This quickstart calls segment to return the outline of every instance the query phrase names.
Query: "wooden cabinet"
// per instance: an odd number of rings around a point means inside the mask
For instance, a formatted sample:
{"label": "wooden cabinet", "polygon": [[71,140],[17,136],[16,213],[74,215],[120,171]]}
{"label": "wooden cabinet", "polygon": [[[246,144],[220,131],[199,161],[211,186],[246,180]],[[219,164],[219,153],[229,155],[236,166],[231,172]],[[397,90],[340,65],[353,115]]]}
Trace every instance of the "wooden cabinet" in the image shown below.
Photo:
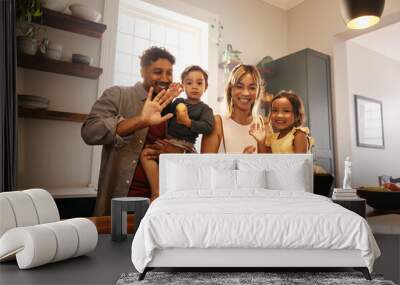
{"label": "wooden cabinet", "polygon": [[315,138],[316,144],[313,150],[314,156],[314,163],[320,165],[328,172],[334,174],[334,150],[333,139],[331,85],[330,60],[329,56],[310,49],[305,49],[300,51],[270,62],[262,71],[262,76],[267,82],[267,88],[268,92],[275,94],[282,90],[291,90],[300,96],[304,102],[307,119],[306,125],[310,128],[312,136]]}

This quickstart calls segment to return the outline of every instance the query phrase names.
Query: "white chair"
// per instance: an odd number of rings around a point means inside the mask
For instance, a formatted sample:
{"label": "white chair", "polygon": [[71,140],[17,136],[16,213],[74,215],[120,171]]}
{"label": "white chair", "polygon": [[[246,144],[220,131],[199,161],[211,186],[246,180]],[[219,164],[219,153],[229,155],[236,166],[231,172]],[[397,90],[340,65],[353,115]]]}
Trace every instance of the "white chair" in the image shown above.
{"label": "white chair", "polygon": [[98,239],[98,235],[96,227],[90,220],[83,218],[77,218],[61,221],[57,207],[53,198],[46,190],[40,189],[31,189],[23,191],[17,191],[0,193],[0,262],[16,259],[20,269],[26,269],[83,255],[95,249]]}

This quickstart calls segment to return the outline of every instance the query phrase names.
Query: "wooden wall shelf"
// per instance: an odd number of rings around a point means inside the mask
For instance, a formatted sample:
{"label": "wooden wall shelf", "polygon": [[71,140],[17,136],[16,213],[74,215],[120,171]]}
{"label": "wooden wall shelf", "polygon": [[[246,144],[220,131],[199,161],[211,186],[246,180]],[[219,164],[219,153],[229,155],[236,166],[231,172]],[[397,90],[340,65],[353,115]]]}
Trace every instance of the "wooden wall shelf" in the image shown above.
{"label": "wooden wall shelf", "polygon": [[18,66],[25,68],[33,69],[43,71],[56,73],[92,79],[97,79],[102,74],[103,70],[102,68],[92,66],[84,64],[78,64],[70,62],[49,59],[42,56],[34,55],[36,56],[24,54],[18,54]]}
{"label": "wooden wall shelf", "polygon": [[75,113],[66,112],[54,111],[46,110],[34,109],[30,109],[20,108],[19,107],[18,112],[19,117],[31,118],[40,119],[55,120],[66,121],[79,122],[83,122],[87,119],[88,115],[87,114]]}
{"label": "wooden wall shelf", "polygon": [[40,24],[59,29],[92,37],[97,38],[101,38],[103,33],[106,29],[106,25],[99,23],[94,22],[83,19],[70,15],[56,11],[44,8],[42,8],[43,13],[42,17],[33,17],[33,21]]}

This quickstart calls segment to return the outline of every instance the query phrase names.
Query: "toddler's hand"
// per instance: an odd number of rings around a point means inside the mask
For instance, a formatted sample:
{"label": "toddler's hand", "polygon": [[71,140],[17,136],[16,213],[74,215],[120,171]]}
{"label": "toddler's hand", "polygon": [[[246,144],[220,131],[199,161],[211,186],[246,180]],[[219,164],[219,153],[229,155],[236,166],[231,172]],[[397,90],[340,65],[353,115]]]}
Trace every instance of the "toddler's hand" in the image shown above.
{"label": "toddler's hand", "polygon": [[176,97],[183,91],[183,88],[181,84],[179,83],[174,83],[176,82],[169,84],[169,87],[166,92],[167,95],[175,98]]}
{"label": "toddler's hand", "polygon": [[189,128],[190,128],[191,124],[191,120],[188,114],[187,107],[183,103],[179,103],[181,104],[178,104],[176,112],[176,119],[177,123],[184,125]]}
{"label": "toddler's hand", "polygon": [[159,150],[155,149],[150,145],[146,145],[144,149],[142,150],[141,157],[142,157],[149,160],[157,160],[161,152]]}

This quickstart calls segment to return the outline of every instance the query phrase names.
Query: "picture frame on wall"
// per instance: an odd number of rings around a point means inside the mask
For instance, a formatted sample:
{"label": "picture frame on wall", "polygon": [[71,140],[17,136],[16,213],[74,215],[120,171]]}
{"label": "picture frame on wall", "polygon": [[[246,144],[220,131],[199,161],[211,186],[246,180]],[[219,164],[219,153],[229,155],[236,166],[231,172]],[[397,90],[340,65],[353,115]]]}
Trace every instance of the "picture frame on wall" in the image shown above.
{"label": "picture frame on wall", "polygon": [[355,112],[356,132],[357,146],[362,147],[373,148],[377,148],[384,149],[384,139],[383,116],[383,111],[382,102],[378,100],[366,97],[359,95],[354,95]]}

